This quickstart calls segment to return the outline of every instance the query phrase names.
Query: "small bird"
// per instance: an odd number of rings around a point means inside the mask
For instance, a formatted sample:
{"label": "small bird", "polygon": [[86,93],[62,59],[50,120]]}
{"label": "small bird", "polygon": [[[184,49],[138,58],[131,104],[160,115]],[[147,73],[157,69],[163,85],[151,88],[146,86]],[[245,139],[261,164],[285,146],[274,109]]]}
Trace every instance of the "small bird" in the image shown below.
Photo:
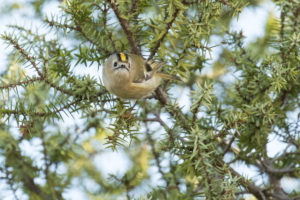
{"label": "small bird", "polygon": [[107,60],[104,65],[103,72],[103,81],[106,88],[110,93],[114,94],[119,97],[125,99],[138,99],[146,97],[150,95],[160,84],[162,79],[176,80],[180,81],[180,79],[172,75],[167,74],[159,72],[160,68],[166,64],[164,62],[160,63],[152,61],[148,61],[144,60],[141,56],[133,54],[119,53],[113,53]]}

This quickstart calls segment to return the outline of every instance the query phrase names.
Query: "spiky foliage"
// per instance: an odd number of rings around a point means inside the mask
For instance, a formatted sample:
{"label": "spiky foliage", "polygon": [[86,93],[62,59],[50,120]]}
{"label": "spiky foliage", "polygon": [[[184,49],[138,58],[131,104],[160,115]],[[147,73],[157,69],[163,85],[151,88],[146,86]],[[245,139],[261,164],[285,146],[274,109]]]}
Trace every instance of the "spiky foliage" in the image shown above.
{"label": "spiky foliage", "polygon": [[[137,1],[69,0],[61,4],[61,15],[43,19],[47,32],[43,33],[13,25],[2,35],[2,39],[12,48],[7,69],[1,74],[0,125],[0,175],[17,199],[20,192],[23,198],[36,199],[62,199],[74,180],[82,180],[74,187],[83,189],[90,199],[118,199],[122,197],[129,199],[243,199],[245,194],[251,194],[257,199],[297,199],[300,190],[286,192],[280,181],[287,177],[299,180],[299,144],[300,61],[299,57],[300,41],[300,4],[298,0],[286,1],[282,0],[274,1],[280,11],[279,19],[270,14],[264,36],[249,44],[244,43],[245,38],[242,32],[233,32],[229,30],[230,21],[246,7],[257,6],[258,1],[240,0],[206,0]],[[145,59],[152,59],[166,62],[165,71],[187,80],[185,84],[165,81],[152,97],[135,102],[118,99],[107,92],[97,76],[84,75],[94,66],[100,68],[109,54],[122,51],[143,55]],[[103,154],[104,148],[123,152],[131,162],[131,166],[122,174],[107,175],[100,170],[95,158]],[[254,167],[258,170],[256,182],[244,176],[232,165],[236,163]],[[285,147],[278,154],[271,156],[267,148],[273,138],[280,140]],[[36,155],[24,154],[24,144],[34,144],[38,146]],[[186,106],[182,106],[177,98],[182,91],[186,91]],[[220,56],[212,62],[210,54],[216,47],[221,50]],[[41,17],[41,7],[46,1],[31,1]],[[160,182],[150,184],[151,176],[159,174]],[[204,67],[212,69],[212,73],[203,75],[202,71]],[[234,80],[220,77],[235,74]],[[221,42],[211,45],[216,36]],[[155,168],[157,172],[151,172],[148,168]],[[64,122],[69,122],[70,126],[63,126]]]}

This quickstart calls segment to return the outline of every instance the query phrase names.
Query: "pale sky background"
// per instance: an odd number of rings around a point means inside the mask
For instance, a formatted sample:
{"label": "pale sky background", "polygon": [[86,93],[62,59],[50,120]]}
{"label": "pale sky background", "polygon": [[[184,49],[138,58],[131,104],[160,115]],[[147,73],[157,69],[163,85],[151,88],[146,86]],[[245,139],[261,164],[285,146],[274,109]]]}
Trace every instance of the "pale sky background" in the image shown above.
{"label": "pale sky background", "polygon": [[[257,8],[250,8],[244,9],[239,18],[232,21],[231,26],[232,30],[243,30],[247,42],[254,41],[256,38],[264,35],[264,29],[269,12],[274,12],[278,17],[278,11],[270,1],[266,1]],[[95,157],[95,164],[99,166],[99,170],[105,174],[113,174],[120,175],[124,173],[131,165],[130,161],[126,158],[126,154],[121,151],[116,152],[106,149],[104,153]],[[15,24],[33,28],[34,31],[36,27],[43,32],[42,24],[39,21],[32,18],[29,13],[35,12],[29,6],[0,17],[0,34],[7,30],[6,25],[11,24]],[[35,158],[37,161],[42,155],[38,153],[41,148],[39,140],[34,140],[30,143],[26,141],[21,144],[25,154]],[[67,199],[72,200],[79,200],[88,199],[77,186],[76,179],[73,184],[74,186],[63,196]],[[235,164],[233,167],[247,177],[252,177],[255,181],[257,174],[255,167],[249,167],[239,164]],[[268,146],[270,156],[274,156],[286,146],[274,137],[269,139],[272,141]],[[7,45],[3,44],[3,40],[0,40],[0,74],[7,61],[6,56],[10,51],[11,48],[7,48]],[[43,9],[47,16],[56,15],[60,14],[57,1],[53,1],[46,5]],[[13,200],[14,198],[11,192],[4,192],[6,187],[0,180],[0,199],[9,200]],[[156,167],[149,167],[149,174],[152,174],[150,182],[159,184],[160,175],[157,172]],[[187,101],[187,90],[183,90],[178,99],[180,105],[182,106],[186,105],[185,109],[188,110],[189,105]],[[298,181],[285,179],[284,182],[288,189],[296,188],[300,188],[300,185]],[[84,73],[93,76],[97,75],[99,81],[101,72],[95,67],[84,71]],[[72,119],[64,122],[63,126],[68,127],[75,123]],[[217,58],[219,50],[216,48],[212,54],[212,58]],[[141,194],[150,188],[142,188],[136,192]],[[0,0],[0,9],[3,7],[5,0]],[[93,183],[87,181],[86,185],[93,188]],[[22,200],[27,198],[21,198],[22,194],[19,190],[17,194]],[[28,2],[28,0],[19,0],[20,3]],[[63,165],[59,170],[64,171]],[[41,184],[43,180],[36,180]],[[29,16],[24,17],[24,16],[29,14]],[[89,138],[89,135],[84,136]],[[80,71],[81,75],[83,71]]]}

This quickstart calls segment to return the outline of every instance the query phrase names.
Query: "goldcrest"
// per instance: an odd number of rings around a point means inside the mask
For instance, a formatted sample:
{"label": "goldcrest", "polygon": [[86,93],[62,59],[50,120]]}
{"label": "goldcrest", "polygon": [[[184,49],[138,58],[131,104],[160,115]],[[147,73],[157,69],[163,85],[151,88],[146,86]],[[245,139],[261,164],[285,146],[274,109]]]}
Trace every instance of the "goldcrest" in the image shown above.
{"label": "goldcrest", "polygon": [[161,63],[150,61],[144,60],[141,56],[133,54],[115,53],[110,56],[107,60],[104,65],[103,72],[103,79],[104,85],[109,92],[121,98],[126,99],[138,99],[146,97],[150,95],[160,84],[162,79],[167,79],[178,80],[178,78],[174,76],[164,73],[158,72],[161,67],[165,65],[165,63]]}

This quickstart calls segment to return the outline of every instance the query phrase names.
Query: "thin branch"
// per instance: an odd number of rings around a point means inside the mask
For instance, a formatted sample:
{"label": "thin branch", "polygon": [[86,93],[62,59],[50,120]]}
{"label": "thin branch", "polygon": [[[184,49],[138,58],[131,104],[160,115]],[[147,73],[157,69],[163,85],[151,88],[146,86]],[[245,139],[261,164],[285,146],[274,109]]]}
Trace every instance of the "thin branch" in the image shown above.
{"label": "thin branch", "polygon": [[267,173],[271,174],[282,175],[288,173],[292,173],[296,171],[298,169],[291,167],[294,165],[292,164],[291,164],[287,167],[279,169],[275,168],[273,164],[270,160],[263,160],[265,161],[260,161],[260,168],[263,168]]}
{"label": "thin branch", "polygon": [[233,121],[225,127],[223,127],[223,128],[217,135],[218,138],[223,138],[224,136],[227,132],[228,131],[233,128],[235,127],[235,125],[243,126],[241,125],[247,121],[240,119],[239,119],[235,121]]}
{"label": "thin branch", "polygon": [[49,168],[51,164],[49,161],[48,156],[48,152],[47,150],[45,138],[44,132],[43,129],[41,132],[41,136],[43,149],[43,153],[45,165],[45,169],[44,171],[45,177],[48,183],[49,183]]}
{"label": "thin branch", "polygon": [[49,24],[50,27],[55,27],[65,29],[69,29],[75,31],[77,31],[77,27],[76,26],[72,26],[66,23],[64,23],[62,24],[52,20],[49,20],[47,17],[44,21]]}
{"label": "thin branch", "polygon": [[22,86],[34,83],[35,82],[43,80],[42,77],[33,77],[32,79],[24,80],[26,81],[21,81],[14,83],[10,83],[6,85],[2,85],[1,84],[0,89],[6,89],[13,88],[18,86]]}
{"label": "thin branch", "polygon": [[29,61],[35,70],[42,79],[44,79],[44,75],[43,74],[38,68],[35,62],[34,63],[35,57],[32,56],[32,57],[26,52],[25,51],[14,39],[9,36],[5,35],[2,35],[3,39],[4,39],[10,42],[14,47],[16,49],[24,56],[27,61]]}
{"label": "thin branch", "polygon": [[132,53],[139,55],[141,55],[141,51],[138,48],[136,44],[132,33],[129,26],[129,21],[128,21],[121,17],[121,14],[116,4],[111,0],[107,0],[110,4],[122,28],[125,33],[130,44]]}
{"label": "thin branch", "polygon": [[33,193],[37,195],[43,199],[47,200],[51,200],[52,199],[48,194],[44,193],[44,191],[36,184],[35,183],[33,179],[29,175],[24,173],[22,179],[22,181],[26,189],[27,189]]}
{"label": "thin branch", "polygon": [[[157,166],[159,172],[165,180],[167,184],[167,188],[169,185],[169,181],[165,179],[165,174],[162,170],[162,169],[159,158],[159,154],[160,153],[156,152],[155,148],[154,141],[151,136],[149,132],[147,130],[146,135],[147,133],[147,138],[151,147],[151,151],[154,157],[155,162]],[[164,199],[167,199],[166,193],[163,193]]]}
{"label": "thin branch", "polygon": [[[284,40],[284,36],[285,20],[285,15],[284,8],[285,6],[283,5],[280,15],[280,39],[279,41],[281,45],[280,46],[280,50],[282,62],[286,61],[285,60],[285,49],[283,47]],[[284,5],[284,2],[283,3]]]}
{"label": "thin branch", "polygon": [[155,96],[154,96],[161,104],[165,106],[165,104],[166,106],[168,102],[168,98],[165,92],[159,87],[155,90]]}
{"label": "thin branch", "polygon": [[9,174],[7,170],[5,173],[6,176],[2,178],[6,179],[10,188],[11,189],[14,196],[15,200],[19,200],[18,196],[16,194],[16,190],[13,186],[13,181],[10,177],[9,179]]}
{"label": "thin branch", "polygon": [[231,147],[231,146],[238,134],[238,132],[235,132],[235,133],[232,137],[230,141],[227,145],[223,153],[223,156],[228,152]]}
{"label": "thin branch", "polygon": [[48,80],[45,76],[43,80],[49,85],[53,88],[61,92],[62,93],[67,94],[65,95],[73,96],[73,93],[72,92],[61,87],[56,85],[49,80]]}
{"label": "thin branch", "polygon": [[168,105],[167,110],[170,115],[176,120],[178,120],[179,124],[183,129],[189,133],[190,132],[192,127],[187,119],[188,119],[183,113],[182,111],[177,104],[173,104],[175,105]]}
{"label": "thin branch", "polygon": [[[298,7],[298,8],[294,10],[293,14],[294,18],[295,19],[292,27],[293,27],[293,32],[296,33],[297,33],[297,26],[299,29],[299,19],[300,7]],[[296,50],[295,51],[295,57],[298,57],[299,51],[296,49],[295,49],[297,45],[296,44],[295,42],[290,48],[288,52],[287,51],[287,55],[290,55],[292,51]]]}
{"label": "thin branch", "polygon": [[[281,158],[286,158],[288,156],[292,155],[296,155],[300,156],[300,151],[290,152],[284,151],[286,152],[284,152],[280,155],[279,156],[274,158],[273,161],[283,159]],[[300,159],[295,159],[298,160]]]}
{"label": "thin branch", "polygon": [[[81,101],[85,99],[79,98],[78,98],[73,101],[69,103],[58,109],[48,112],[35,112],[23,110],[13,110],[2,108],[0,110],[0,114],[8,115],[12,115],[19,116],[19,115],[28,116],[28,115],[42,117],[46,117],[57,114],[58,113],[70,108],[71,106],[76,105]],[[96,93],[93,97],[92,95],[89,99],[92,103],[92,100],[97,100],[99,97],[107,92],[106,90]],[[103,109],[101,111],[110,112],[109,110]],[[100,101],[103,102],[105,101]],[[108,101],[110,101],[109,99]]]}
{"label": "thin branch", "polygon": [[[203,169],[205,173],[206,178],[208,186],[210,192],[214,191],[213,190],[211,182],[211,179],[209,175],[208,168],[207,163],[206,165],[205,159],[202,154],[200,145],[198,146],[198,150],[197,152],[201,160],[202,166],[203,164]],[[209,198],[209,199],[213,199],[211,195]]]}
{"label": "thin branch", "polygon": [[192,124],[196,124],[195,123],[197,119],[197,115],[199,111],[202,101],[204,98],[203,94],[198,101],[197,99],[197,105],[192,111],[193,116],[192,119]]}
{"label": "thin branch", "polygon": [[27,61],[29,61],[39,76],[41,80],[45,81],[48,84],[52,87],[61,92],[70,96],[74,95],[70,91],[66,90],[63,88],[56,85],[49,80],[47,78],[39,69],[36,63],[34,62],[35,58],[36,57],[31,56],[22,48],[21,47],[17,42],[10,37],[5,35],[2,35],[3,38],[8,41],[24,56]]}
{"label": "thin branch", "polygon": [[[50,27],[55,27],[64,29],[68,29],[79,32],[85,39],[93,45],[97,47],[97,49],[101,50],[102,51],[106,54],[110,54],[110,52],[104,48],[100,47],[97,42],[96,42],[89,37],[83,30],[83,29],[79,23],[75,20],[74,21],[74,22],[76,26],[72,26],[68,24],[64,23],[63,24],[55,22],[56,21],[46,19],[46,20],[44,21],[48,23]],[[75,19],[73,12],[72,14],[74,19]]]}
{"label": "thin branch", "polygon": [[[20,171],[23,167],[23,171],[22,176],[21,176],[19,181],[21,181],[23,185],[24,189],[30,191],[30,193],[35,194],[41,199],[46,200],[52,200],[51,195],[43,191],[39,185],[34,182],[34,179],[30,174],[26,173],[26,169],[24,172],[24,167],[29,168],[33,168],[33,166],[27,162],[26,163],[20,153],[16,153],[18,154],[14,154],[16,160],[17,159],[20,161],[19,166],[21,166]],[[6,169],[11,166],[5,166],[6,168],[5,172],[8,179],[9,181],[9,175],[13,175],[14,174],[10,174],[10,172]],[[11,181],[16,181],[12,179]]]}
{"label": "thin branch", "polygon": [[179,12],[179,11],[178,7],[173,14],[172,18],[167,24],[167,26],[164,33],[161,37],[157,42],[153,49],[151,51],[150,55],[147,60],[151,60],[152,59],[159,48],[161,44],[161,43],[167,35],[169,30],[172,26],[172,25],[176,18]]}
{"label": "thin branch", "polygon": [[132,5],[130,11],[130,13],[135,13],[137,10],[137,4],[139,0],[132,0]]}
{"label": "thin branch", "polygon": [[160,118],[159,114],[155,114],[156,117],[154,118],[147,118],[142,120],[145,122],[158,122],[165,130],[169,136],[171,142],[174,144],[174,136],[171,130],[164,121]]}
{"label": "thin branch", "polygon": [[74,105],[80,102],[81,100],[82,99],[77,99],[72,102],[68,104],[67,104],[59,109],[53,111],[47,112],[31,112],[19,110],[15,110],[5,109],[2,108],[0,111],[0,113],[4,114],[23,115],[23,116],[28,115],[43,117],[46,117],[60,112],[66,109],[67,109],[73,105]]}
{"label": "thin branch", "polygon": [[267,198],[264,193],[262,189],[260,189],[260,188],[249,181],[243,176],[241,175],[236,171],[232,168],[230,166],[230,171],[232,175],[238,178],[238,182],[242,185],[252,194],[259,200],[267,200]]}
{"label": "thin branch", "polygon": [[75,21],[76,25],[76,30],[80,33],[81,33],[84,38],[92,44],[95,45],[95,46],[106,54],[110,54],[112,52],[110,52],[104,48],[103,48],[98,45],[98,43],[97,43],[89,37],[88,36],[83,30],[80,24],[76,22]]}
{"label": "thin branch", "polygon": [[108,10],[109,10],[106,3],[105,5],[104,3],[103,17],[104,29],[106,29],[108,37],[111,42],[112,47],[115,53],[117,50],[117,49],[115,45],[115,41],[113,40],[113,36],[112,31],[108,31],[107,23],[108,19],[107,20]]}

